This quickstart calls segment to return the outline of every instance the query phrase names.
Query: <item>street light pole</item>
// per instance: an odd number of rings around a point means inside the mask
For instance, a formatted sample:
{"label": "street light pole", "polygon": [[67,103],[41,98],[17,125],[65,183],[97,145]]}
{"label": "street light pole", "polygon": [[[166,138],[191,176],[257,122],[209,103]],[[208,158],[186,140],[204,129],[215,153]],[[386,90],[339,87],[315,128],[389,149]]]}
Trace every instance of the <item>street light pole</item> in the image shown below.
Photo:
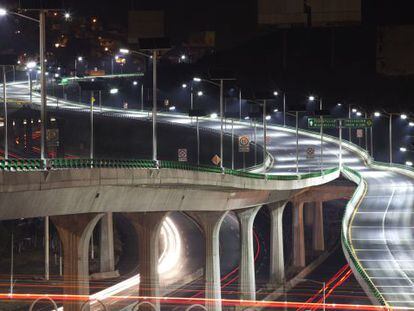
{"label": "street light pole", "polygon": [[[352,135],[351,137],[352,132],[351,131],[351,127],[349,127],[348,132],[348,138],[349,142],[353,143],[352,142]],[[351,106],[352,105],[348,104],[348,118],[351,119]]]}
{"label": "street light pole", "polygon": [[44,162],[46,158],[45,142],[46,136],[46,107],[47,103],[46,94],[46,77],[45,72],[46,74],[45,57],[45,43],[46,45],[45,36],[45,10],[40,10],[39,15],[40,44],[40,66],[41,74],[40,72],[41,96],[41,139],[41,152],[40,156],[42,161]]}
{"label": "street light pole", "polygon": [[299,130],[298,126],[299,120],[299,111],[296,111],[296,145],[296,174],[299,174],[299,154],[298,156],[299,150]]}
{"label": "street light pole", "polygon": [[220,157],[221,159],[220,164],[222,172],[224,169],[223,160],[224,162],[224,149],[224,144],[223,139],[224,141],[223,126],[224,119],[223,106],[223,79],[220,79],[220,126],[221,130],[220,135]]}
{"label": "street light pole", "polygon": [[393,162],[392,145],[392,114],[389,114],[389,163],[392,164]]}
{"label": "street light pole", "polygon": [[341,171],[342,167],[342,121],[343,120],[339,119],[339,168]]}
{"label": "street light pole", "polygon": [[267,153],[267,143],[266,139],[267,133],[267,128],[266,111],[266,100],[264,100],[263,103],[263,141],[263,162],[265,162],[265,160]]}
{"label": "street light pole", "polygon": [[239,119],[241,122],[242,116],[242,93],[240,88],[239,93]]}
{"label": "street light pole", "polygon": [[156,130],[157,114],[157,50],[153,50],[153,103],[152,119],[153,139],[153,161],[157,162],[157,134]]}
{"label": "street light pole", "polygon": [[91,91],[90,104],[90,156],[91,162],[94,158],[94,106],[94,93],[95,92]]}
{"label": "street light pole", "polygon": [[285,128],[286,124],[286,92],[283,92],[283,125]]}
{"label": "street light pole", "polygon": [[142,81],[141,88],[141,111],[145,110],[144,109],[144,86]]}
{"label": "street light pole", "polygon": [[4,157],[7,161],[8,157],[8,118],[7,103],[7,99],[6,82],[7,84],[6,77],[6,67],[4,64],[3,69],[3,93],[4,113],[4,117],[5,115],[4,122]]}

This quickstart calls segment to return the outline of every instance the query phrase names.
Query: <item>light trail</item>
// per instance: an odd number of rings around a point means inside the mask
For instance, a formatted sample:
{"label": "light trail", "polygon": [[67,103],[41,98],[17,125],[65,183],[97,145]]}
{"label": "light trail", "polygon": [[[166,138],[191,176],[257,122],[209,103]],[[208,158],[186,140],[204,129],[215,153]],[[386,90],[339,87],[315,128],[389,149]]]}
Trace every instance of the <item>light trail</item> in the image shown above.
{"label": "light trail", "polygon": [[[411,310],[414,310],[414,308],[406,307],[395,307],[391,308],[383,306],[350,304],[344,304],[326,303],[325,305],[322,303],[310,303],[281,301],[260,301],[231,299],[220,299],[221,303],[225,306],[246,307],[277,308],[282,308],[295,309],[303,306],[309,308],[321,308],[325,307],[328,310],[348,310],[371,311]],[[75,302],[82,302],[92,298],[91,296],[85,295],[74,295],[52,294],[48,295],[40,294],[18,294],[0,293],[0,299],[5,300],[9,300],[31,301],[40,298],[48,297],[58,302],[72,301]],[[159,300],[163,303],[170,304],[190,305],[195,304],[206,304],[218,301],[214,299],[199,298],[165,297],[128,296],[115,296],[113,297],[120,300],[143,301],[155,301]]]}

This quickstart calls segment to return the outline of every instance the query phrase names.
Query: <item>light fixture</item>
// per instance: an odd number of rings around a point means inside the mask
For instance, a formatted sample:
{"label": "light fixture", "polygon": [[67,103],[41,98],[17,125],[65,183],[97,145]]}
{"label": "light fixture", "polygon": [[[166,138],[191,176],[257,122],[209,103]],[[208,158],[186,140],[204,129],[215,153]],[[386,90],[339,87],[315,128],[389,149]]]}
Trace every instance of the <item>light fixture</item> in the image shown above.
{"label": "light fixture", "polygon": [[248,116],[247,116],[243,119],[248,120],[251,118]]}
{"label": "light fixture", "polygon": [[381,115],[381,113],[379,112],[374,112],[374,116],[376,117],[380,117]]}
{"label": "light fixture", "polygon": [[172,106],[170,107],[169,108],[170,111],[175,111],[176,109],[176,107],[174,106]]}
{"label": "light fixture", "polygon": [[130,50],[125,48],[120,48],[119,51],[120,53],[125,54],[129,54],[130,52]]}
{"label": "light fixture", "polygon": [[274,91],[273,94],[274,96],[278,96],[278,92],[276,91]]}
{"label": "light fixture", "polygon": [[272,111],[274,112],[278,112],[278,109],[277,108]]}
{"label": "light fixture", "polygon": [[82,56],[78,56],[77,59],[77,61],[82,62],[83,61],[83,57]]}
{"label": "light fixture", "polygon": [[400,147],[400,151],[402,152],[406,152],[407,150],[407,148],[405,147]]}
{"label": "light fixture", "polygon": [[357,111],[356,107],[355,109],[354,107],[352,110],[353,113],[356,113]]}
{"label": "light fixture", "polygon": [[137,81],[133,81],[133,85],[135,86],[139,84],[138,83]]}
{"label": "light fixture", "polygon": [[218,117],[217,113],[212,113],[210,116],[210,118],[215,119]]}
{"label": "light fixture", "polygon": [[194,76],[193,81],[197,82],[201,82],[201,78],[197,77],[195,77]]}
{"label": "light fixture", "polygon": [[185,88],[183,89],[187,88],[187,84],[183,83],[185,84],[182,84],[182,88]]}
{"label": "light fixture", "polygon": [[181,57],[181,60],[185,60],[186,59],[186,55],[182,54],[184,55],[181,55],[180,59]]}
{"label": "light fixture", "polygon": [[4,16],[7,15],[7,10],[3,8],[0,8],[0,16]]}
{"label": "light fixture", "polygon": [[312,95],[308,97],[309,101],[314,101],[315,100],[315,96]]}
{"label": "light fixture", "polygon": [[341,103],[337,103],[337,106],[341,107],[343,105]]}
{"label": "light fixture", "polygon": [[357,110],[356,114],[358,117],[362,116],[362,113],[358,111]]}
{"label": "light fixture", "polygon": [[404,163],[408,166],[413,166],[413,162],[411,161],[407,161]]}
{"label": "light fixture", "polygon": [[271,118],[270,114],[269,116],[268,114],[265,118],[266,120],[270,120]]}
{"label": "light fixture", "polygon": [[64,18],[67,20],[71,18],[69,17],[71,17],[69,12],[65,12],[67,13],[64,13]]}
{"label": "light fixture", "polygon": [[403,120],[407,119],[407,115],[405,114],[401,114],[400,118],[401,116],[401,120],[402,118]]}
{"label": "light fixture", "polygon": [[112,88],[111,90],[110,88],[110,94],[116,94],[120,91],[116,88]]}
{"label": "light fixture", "polygon": [[414,122],[412,121],[410,121],[408,125],[411,127],[414,127]]}
{"label": "light fixture", "polygon": [[199,96],[203,96],[204,93],[202,91],[198,91],[197,94]]}

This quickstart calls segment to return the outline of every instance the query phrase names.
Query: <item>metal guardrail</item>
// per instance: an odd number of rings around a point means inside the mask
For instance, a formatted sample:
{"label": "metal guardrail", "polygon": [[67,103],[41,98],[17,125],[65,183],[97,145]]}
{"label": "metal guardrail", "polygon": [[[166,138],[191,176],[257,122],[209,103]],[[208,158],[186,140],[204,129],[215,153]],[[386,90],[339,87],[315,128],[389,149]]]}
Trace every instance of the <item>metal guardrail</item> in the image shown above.
{"label": "metal guardrail", "polygon": [[44,161],[37,159],[18,159],[0,160],[0,170],[7,171],[30,171],[47,170],[70,169],[111,168],[149,169],[174,169],[224,174],[253,179],[272,180],[300,180],[319,177],[337,172],[340,169],[336,167],[314,172],[296,175],[276,175],[255,173],[225,168],[222,172],[221,168],[216,166],[202,165],[197,166],[181,162],[169,161],[158,161],[134,159],[116,160],[118,159],[63,159],[57,158]]}

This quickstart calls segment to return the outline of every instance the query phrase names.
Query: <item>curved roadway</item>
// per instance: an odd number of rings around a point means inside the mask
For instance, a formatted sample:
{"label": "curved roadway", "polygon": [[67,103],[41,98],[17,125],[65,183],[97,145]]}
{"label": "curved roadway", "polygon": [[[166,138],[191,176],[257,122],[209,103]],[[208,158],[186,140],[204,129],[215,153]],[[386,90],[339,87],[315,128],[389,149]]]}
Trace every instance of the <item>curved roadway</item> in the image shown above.
{"label": "curved roadway", "polygon": [[[343,163],[353,169],[359,171],[367,184],[367,192],[354,215],[350,230],[351,242],[360,263],[380,293],[391,307],[401,307],[406,310],[414,307],[414,186],[413,179],[404,175],[386,170],[379,170],[371,168],[356,152],[344,148],[343,153]],[[275,158],[274,166],[270,168],[269,173],[286,174],[294,174],[296,170],[296,137],[294,132],[274,126],[268,126],[268,150]],[[301,173],[320,169],[320,139],[301,132],[299,136],[299,169]],[[338,144],[334,142],[324,142],[323,168],[338,166],[339,151]],[[112,108],[104,108],[103,113],[121,117],[140,118],[146,118],[148,114],[137,111],[128,111]],[[178,124],[192,125],[188,116],[175,114],[159,114],[159,122],[172,122]],[[17,99],[28,100],[27,87],[24,83],[10,86],[9,95]],[[252,135],[252,129],[248,122],[236,122],[234,129],[235,135]],[[89,106],[59,100],[59,107],[65,109],[89,111]],[[200,121],[200,127],[219,130],[220,126],[219,120],[205,118]],[[315,148],[315,158],[307,158],[306,151],[309,146]],[[257,143],[263,144],[263,137],[259,131]],[[47,106],[56,107],[56,101],[51,101]],[[34,96],[34,103],[39,104],[38,96]],[[231,128],[228,124],[225,131],[230,132]]]}

